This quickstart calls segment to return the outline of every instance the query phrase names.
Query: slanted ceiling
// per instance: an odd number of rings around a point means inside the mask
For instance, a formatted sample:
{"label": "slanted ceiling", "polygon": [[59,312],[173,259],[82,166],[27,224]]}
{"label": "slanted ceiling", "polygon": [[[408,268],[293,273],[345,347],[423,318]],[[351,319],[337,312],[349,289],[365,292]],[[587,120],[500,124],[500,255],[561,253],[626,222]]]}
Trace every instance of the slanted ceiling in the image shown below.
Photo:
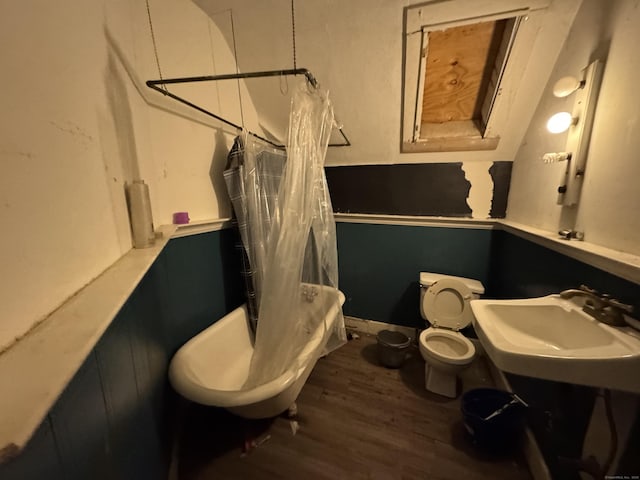
{"label": "slanted ceiling", "polygon": [[[328,89],[339,120],[352,142],[352,147],[332,149],[327,152],[327,165],[339,165],[462,162],[470,158],[468,152],[400,153],[400,144],[408,152],[415,132],[414,124],[420,124],[421,116],[416,117],[417,73],[410,69],[405,76],[402,61],[405,41],[412,48],[415,39],[419,49],[409,52],[416,61],[412,68],[419,68],[421,34],[404,36],[410,32],[419,32],[428,18],[428,25],[454,25],[460,20],[531,7],[523,43],[532,47],[511,58],[513,85],[527,95],[519,95],[509,88],[502,93],[509,101],[491,113],[496,123],[489,136],[501,138],[497,150],[475,151],[473,161],[509,160],[514,158],[581,0],[512,0],[425,2],[353,0],[338,2],[319,0],[297,1],[295,5],[297,66],[311,69],[324,88]],[[232,12],[239,72],[245,72],[292,67],[291,2],[283,0],[194,0],[216,23],[233,52]],[[286,134],[289,104],[280,92],[287,90],[287,84],[274,77],[273,82],[263,80],[246,84],[260,121],[270,132]],[[237,96],[221,99],[232,105],[237,104]],[[405,137],[400,135],[398,122],[402,122]],[[544,8],[551,3],[555,7],[549,11]],[[402,29],[407,21],[407,32]],[[230,73],[220,70],[212,73]]]}

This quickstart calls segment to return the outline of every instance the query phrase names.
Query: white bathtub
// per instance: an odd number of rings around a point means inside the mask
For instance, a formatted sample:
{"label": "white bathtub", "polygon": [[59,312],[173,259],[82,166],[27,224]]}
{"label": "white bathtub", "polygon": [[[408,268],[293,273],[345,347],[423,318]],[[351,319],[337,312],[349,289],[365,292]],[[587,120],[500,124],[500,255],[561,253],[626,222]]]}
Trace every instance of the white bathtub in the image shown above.
{"label": "white bathtub", "polygon": [[[299,368],[292,367],[274,380],[254,388],[242,389],[247,379],[253,350],[253,341],[246,306],[239,307],[190,340],[174,356],[169,367],[169,379],[175,390],[186,398],[200,404],[223,407],[240,416],[247,418],[266,418],[275,416],[287,410],[294,402],[315,365],[319,351],[323,351],[330,334],[333,330],[345,299],[343,293],[332,288],[329,294],[316,297],[313,302],[303,302],[304,308],[314,309],[321,308],[326,312],[324,325],[320,325],[298,357]],[[324,297],[324,306],[320,303]]]}

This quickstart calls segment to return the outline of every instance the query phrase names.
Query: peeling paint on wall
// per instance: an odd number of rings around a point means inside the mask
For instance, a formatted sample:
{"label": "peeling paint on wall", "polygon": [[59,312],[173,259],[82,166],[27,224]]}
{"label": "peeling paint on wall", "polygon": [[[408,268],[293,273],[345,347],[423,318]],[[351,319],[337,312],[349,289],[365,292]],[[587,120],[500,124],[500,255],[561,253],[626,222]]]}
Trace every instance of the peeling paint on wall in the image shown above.
{"label": "peeling paint on wall", "polygon": [[488,167],[493,162],[483,162],[471,161],[462,163],[462,169],[465,174],[465,178],[470,182],[471,186],[467,200],[467,202],[472,211],[472,217],[484,219],[489,218],[492,201],[492,197],[494,189],[491,175]]}

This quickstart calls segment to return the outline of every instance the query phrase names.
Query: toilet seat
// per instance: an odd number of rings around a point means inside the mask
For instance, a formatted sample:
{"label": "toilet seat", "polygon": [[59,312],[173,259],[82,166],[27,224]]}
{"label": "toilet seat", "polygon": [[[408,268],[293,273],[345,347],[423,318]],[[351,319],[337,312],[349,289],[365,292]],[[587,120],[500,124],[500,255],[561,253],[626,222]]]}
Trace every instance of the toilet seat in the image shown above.
{"label": "toilet seat", "polygon": [[472,363],[475,355],[475,345],[459,331],[469,325],[474,318],[470,306],[470,300],[485,292],[483,285],[477,280],[434,273],[420,272],[420,314],[431,326],[419,334],[419,350],[425,361],[425,390],[454,399],[458,393],[457,375]]}
{"label": "toilet seat", "polygon": [[428,319],[432,326],[437,328],[441,327],[455,331],[460,330],[471,324],[473,316],[469,302],[473,297],[471,290],[461,281],[451,278],[444,278],[437,281],[429,287],[425,294],[423,302],[424,316]]}
{"label": "toilet seat", "polygon": [[445,329],[437,328],[429,328],[421,332],[419,342],[421,349],[424,348],[428,354],[440,361],[450,365],[465,365],[470,363],[474,357],[475,353],[475,348],[472,342],[465,337],[461,333]]}

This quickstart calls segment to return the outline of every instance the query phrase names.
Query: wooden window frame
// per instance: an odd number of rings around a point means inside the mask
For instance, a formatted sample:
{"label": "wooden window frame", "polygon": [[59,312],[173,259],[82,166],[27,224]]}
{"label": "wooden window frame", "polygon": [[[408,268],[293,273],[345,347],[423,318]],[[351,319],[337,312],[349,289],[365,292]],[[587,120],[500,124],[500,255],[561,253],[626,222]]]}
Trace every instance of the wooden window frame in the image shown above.
{"label": "wooden window frame", "polygon": [[[551,0],[492,0],[471,3],[463,0],[451,0],[443,2],[435,1],[405,7],[404,30],[404,55],[401,142],[400,153],[498,150],[502,137],[513,136],[511,123],[514,116],[525,119],[531,117],[535,106],[530,103],[525,111],[512,100],[519,90],[531,90],[531,84],[541,93],[548,78],[529,79],[524,73],[532,67],[529,60],[533,57],[539,60],[556,57],[540,54],[548,45],[536,41],[539,30],[548,22],[547,9]],[[515,17],[521,19],[510,40],[505,65],[501,73],[495,95],[488,110],[484,132],[473,135],[430,138],[420,138],[422,95],[424,88],[425,62],[424,38],[428,32],[457,26],[486,21],[506,19]],[[565,22],[564,38],[568,34],[570,23]],[[511,151],[515,142],[511,141],[508,146]],[[546,65],[546,71],[550,73],[552,66]],[[570,14],[575,15],[576,6]]]}

